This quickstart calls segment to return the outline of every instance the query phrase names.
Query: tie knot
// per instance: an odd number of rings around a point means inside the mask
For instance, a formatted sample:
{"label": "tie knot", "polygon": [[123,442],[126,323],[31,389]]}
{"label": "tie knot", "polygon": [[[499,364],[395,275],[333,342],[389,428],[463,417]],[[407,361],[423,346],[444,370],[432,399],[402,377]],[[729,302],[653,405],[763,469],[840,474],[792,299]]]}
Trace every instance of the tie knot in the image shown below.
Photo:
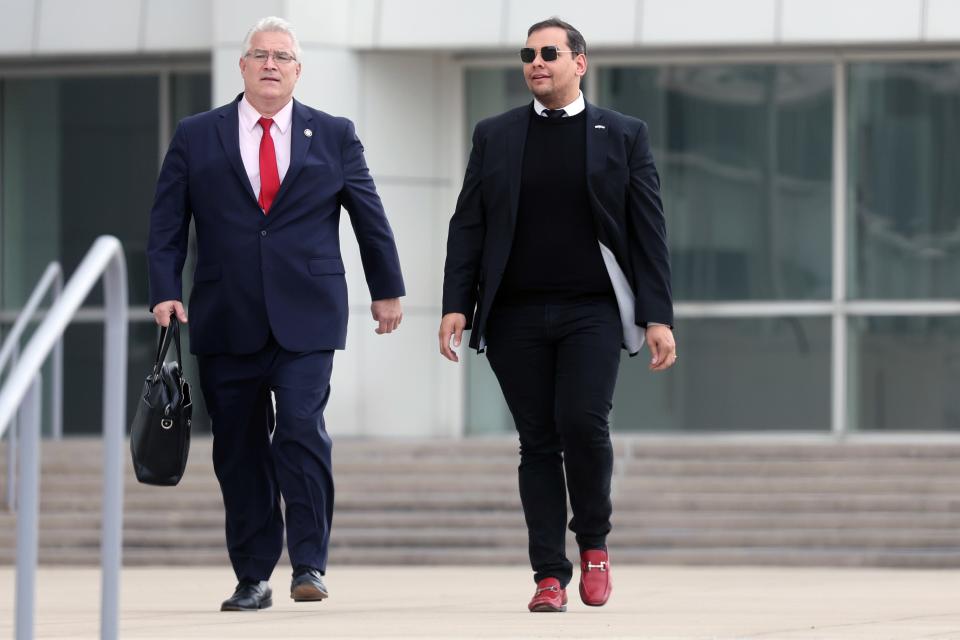
{"label": "tie knot", "polygon": [[270,118],[261,117],[258,122],[265,133],[269,133],[270,128],[274,121]]}
{"label": "tie knot", "polygon": [[554,118],[560,118],[567,114],[564,109],[544,109],[542,113],[545,117],[553,119]]}

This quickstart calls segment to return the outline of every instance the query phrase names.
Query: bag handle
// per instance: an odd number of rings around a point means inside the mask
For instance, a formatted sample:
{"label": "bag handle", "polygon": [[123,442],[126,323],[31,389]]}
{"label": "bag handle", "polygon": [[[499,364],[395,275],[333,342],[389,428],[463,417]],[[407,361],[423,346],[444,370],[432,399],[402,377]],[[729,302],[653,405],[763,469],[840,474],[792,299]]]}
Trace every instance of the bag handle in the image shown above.
{"label": "bag handle", "polygon": [[161,327],[157,351],[154,364],[153,373],[154,377],[158,376],[170,346],[171,337],[175,345],[178,363],[182,364],[181,344],[180,337],[179,322],[175,315],[171,315],[168,327]]}

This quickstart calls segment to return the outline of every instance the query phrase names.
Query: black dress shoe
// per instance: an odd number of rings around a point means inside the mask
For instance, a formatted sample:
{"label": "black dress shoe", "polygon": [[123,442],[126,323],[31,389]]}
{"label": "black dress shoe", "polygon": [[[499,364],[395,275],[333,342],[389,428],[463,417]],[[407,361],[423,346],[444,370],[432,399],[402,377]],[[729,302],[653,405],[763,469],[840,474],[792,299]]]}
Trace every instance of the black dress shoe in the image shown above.
{"label": "black dress shoe", "polygon": [[319,601],[327,598],[329,594],[323,582],[321,574],[317,569],[311,568],[304,568],[295,570],[291,584],[291,598],[295,601],[299,602],[308,601]]}
{"label": "black dress shoe", "polygon": [[222,603],[220,611],[255,611],[272,607],[272,592],[267,581],[253,582],[240,581],[237,586],[233,595]]}

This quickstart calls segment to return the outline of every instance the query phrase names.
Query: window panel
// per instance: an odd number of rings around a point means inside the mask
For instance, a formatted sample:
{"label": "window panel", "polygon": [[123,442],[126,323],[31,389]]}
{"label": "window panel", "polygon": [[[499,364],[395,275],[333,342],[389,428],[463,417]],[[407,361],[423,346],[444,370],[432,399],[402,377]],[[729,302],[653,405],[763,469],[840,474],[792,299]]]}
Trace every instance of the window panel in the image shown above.
{"label": "window panel", "polygon": [[960,396],[957,392],[957,383],[960,378],[960,317],[905,316],[853,318],[849,320],[849,391],[852,428],[867,431],[960,431]]}
{"label": "window panel", "polygon": [[926,299],[957,298],[960,294],[960,182],[956,177],[960,166],[960,61],[941,62],[857,63],[849,66],[848,128],[849,134],[849,226],[851,237],[847,277],[851,296],[859,298]]}
{"label": "window panel", "polygon": [[677,321],[678,363],[665,372],[650,372],[647,367],[649,355],[646,350],[634,358],[622,357],[611,426],[617,432],[665,431],[674,432],[759,431],[827,431],[830,423],[830,318],[789,318],[690,319]]}
{"label": "window panel", "polygon": [[827,299],[831,296],[832,68],[828,65],[704,65],[651,67],[605,67],[600,70],[600,104],[647,121],[653,150],[660,174],[671,249],[674,292],[677,300],[742,300]]}
{"label": "window panel", "polygon": [[[160,118],[158,74],[146,74],[18,78],[0,79],[0,176],[3,184],[0,223],[2,306],[7,309],[21,307],[49,261],[60,260],[68,279],[97,236],[104,234],[116,235],[124,246],[127,264],[130,306],[146,309],[148,290],[145,255],[149,218],[158,170]],[[76,323],[65,333],[65,379],[65,428],[68,434],[101,430],[102,324]],[[210,73],[171,73],[170,112],[175,119],[210,108]],[[129,398],[136,398],[155,351],[157,331],[152,321],[130,323]],[[198,431],[209,429],[199,392],[193,428]],[[103,304],[100,287],[94,288],[84,305],[95,307]],[[184,358],[187,376],[196,382],[194,358]],[[128,402],[129,412],[135,411],[135,403]]]}

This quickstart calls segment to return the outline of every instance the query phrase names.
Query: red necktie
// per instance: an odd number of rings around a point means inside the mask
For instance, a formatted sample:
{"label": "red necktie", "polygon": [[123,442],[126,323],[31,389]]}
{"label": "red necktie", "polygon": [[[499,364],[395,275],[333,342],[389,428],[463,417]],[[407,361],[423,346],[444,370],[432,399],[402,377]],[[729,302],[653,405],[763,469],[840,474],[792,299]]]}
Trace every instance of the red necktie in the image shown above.
{"label": "red necktie", "polygon": [[259,123],[263,131],[259,151],[259,160],[261,187],[258,202],[265,216],[267,215],[277,193],[279,189],[280,183],[275,149],[270,130],[273,120],[269,118],[260,118]]}

